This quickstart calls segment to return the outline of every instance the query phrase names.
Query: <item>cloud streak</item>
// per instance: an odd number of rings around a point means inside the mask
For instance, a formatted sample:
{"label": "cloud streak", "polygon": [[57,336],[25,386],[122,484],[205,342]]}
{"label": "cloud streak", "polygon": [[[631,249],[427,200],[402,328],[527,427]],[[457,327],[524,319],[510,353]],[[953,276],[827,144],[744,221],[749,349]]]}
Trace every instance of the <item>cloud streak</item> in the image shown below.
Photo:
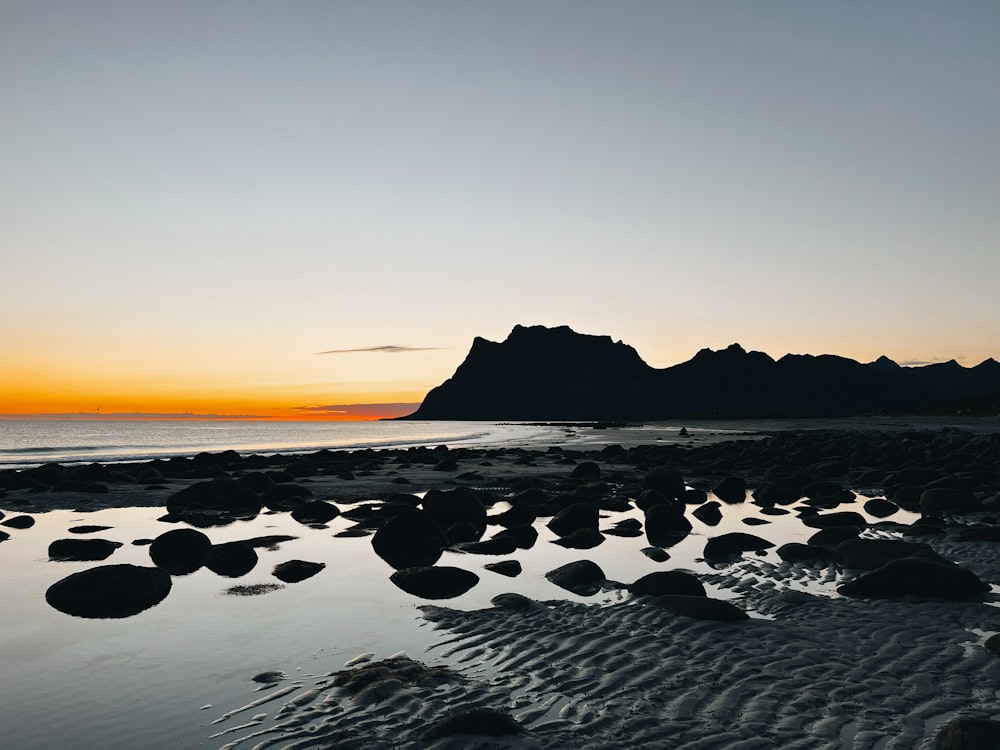
{"label": "cloud streak", "polygon": [[376,352],[388,353],[392,354],[438,350],[442,347],[419,347],[388,345],[347,349],[340,349],[317,352],[316,355],[353,353]]}
{"label": "cloud streak", "polygon": [[295,412],[314,415],[367,416],[392,417],[406,415],[415,411],[421,405],[418,403],[371,403],[367,404],[329,405],[318,405],[294,407]]}

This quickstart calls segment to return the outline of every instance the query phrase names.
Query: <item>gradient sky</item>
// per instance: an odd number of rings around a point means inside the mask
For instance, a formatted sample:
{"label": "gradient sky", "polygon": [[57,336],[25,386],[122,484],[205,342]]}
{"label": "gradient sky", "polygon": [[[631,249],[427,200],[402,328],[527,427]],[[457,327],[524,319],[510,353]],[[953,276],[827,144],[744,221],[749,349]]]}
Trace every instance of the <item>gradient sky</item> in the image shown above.
{"label": "gradient sky", "polygon": [[318,406],[420,401],[425,392],[451,375],[476,335],[501,341],[515,324],[563,325],[629,342],[652,366],[667,366],[734,342],[770,353],[833,353],[869,361],[884,353],[902,363],[957,359],[968,366],[1000,352],[1000,4],[993,2],[767,0],[456,2],[217,1],[181,2],[0,0],[0,413],[103,413],[322,414]]}

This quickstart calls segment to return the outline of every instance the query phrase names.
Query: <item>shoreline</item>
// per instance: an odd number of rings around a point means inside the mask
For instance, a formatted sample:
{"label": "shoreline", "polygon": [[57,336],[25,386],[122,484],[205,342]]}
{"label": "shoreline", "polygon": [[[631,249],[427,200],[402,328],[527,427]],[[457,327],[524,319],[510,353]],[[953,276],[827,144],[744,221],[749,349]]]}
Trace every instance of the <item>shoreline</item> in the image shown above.
{"label": "shoreline", "polygon": [[[971,572],[991,589],[967,600],[945,601],[936,596],[853,597],[836,590],[865,573],[835,558],[798,560],[747,551],[692,569],[709,594],[754,617],[734,622],[696,619],[669,608],[664,600],[628,592],[636,577],[608,566],[607,581],[615,595],[600,602],[523,596],[524,577],[511,577],[490,607],[472,610],[416,599],[422,617],[438,634],[427,653],[410,655],[442,670],[435,681],[413,683],[388,674],[375,688],[351,695],[337,675],[293,676],[260,687],[243,708],[227,698],[206,722],[207,747],[235,748],[306,747],[317,741],[358,748],[552,748],[675,747],[685,750],[783,747],[870,750],[930,750],[941,726],[963,716],[1000,721],[1000,659],[984,645],[1000,628],[1000,525],[1000,432],[816,429],[741,436],[720,435],[691,446],[680,440],[630,444],[620,427],[599,443],[543,447],[426,448],[338,451],[275,457],[210,454],[159,462],[41,469],[12,473],[36,484],[3,490],[0,507],[11,513],[163,506],[179,490],[214,479],[269,474],[347,512],[380,505],[389,494],[468,487],[489,506],[490,518],[515,507],[512,494],[529,489],[598,507],[604,546],[568,550],[572,557],[607,563],[607,555],[638,554],[647,540],[614,537],[615,519],[644,519],[636,506],[657,467],[673,467],[729,520],[716,528],[701,521],[690,502],[682,512],[698,525],[656,570],[685,570],[683,545],[702,545],[724,529],[740,529],[782,545],[781,529],[853,512],[862,521],[856,530],[865,539],[907,541]],[[467,711],[489,709],[515,722],[519,733],[510,737],[427,736],[436,723]],[[922,494],[934,487],[973,496],[976,508],[930,507]],[[557,540],[548,527],[558,508],[534,520],[541,546]],[[871,514],[864,499],[876,495],[898,507],[884,519]],[[744,479],[746,496],[725,501],[724,479]],[[489,559],[465,550],[445,554],[465,568]],[[767,492],[791,481],[797,499],[766,500]],[[108,491],[54,490],[60,482],[92,482]],[[372,655],[353,660],[350,668],[383,663]],[[536,549],[503,556],[528,562]],[[276,506],[261,515],[288,513]],[[395,651],[388,642],[378,655]]]}

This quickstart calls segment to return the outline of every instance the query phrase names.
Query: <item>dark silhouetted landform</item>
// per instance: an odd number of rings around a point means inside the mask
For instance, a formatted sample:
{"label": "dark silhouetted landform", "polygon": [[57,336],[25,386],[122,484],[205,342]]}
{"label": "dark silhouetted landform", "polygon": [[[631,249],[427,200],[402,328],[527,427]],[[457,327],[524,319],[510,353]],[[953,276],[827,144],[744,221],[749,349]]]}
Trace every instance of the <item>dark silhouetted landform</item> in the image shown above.
{"label": "dark silhouetted landform", "polygon": [[582,335],[566,327],[517,326],[501,344],[476,337],[466,358],[449,380],[431,390],[415,413],[403,418],[442,420],[487,420],[626,421],[705,417],[719,418],[782,417],[839,417],[866,414],[997,414],[1000,409],[1000,363],[991,358],[970,369],[953,361],[906,368],[885,357],[866,364],[835,355],[786,355],[777,360],[762,352],[745,350],[736,343],[723,350],[702,349],[689,361],[660,370],[647,365],[633,348],[608,336]]}

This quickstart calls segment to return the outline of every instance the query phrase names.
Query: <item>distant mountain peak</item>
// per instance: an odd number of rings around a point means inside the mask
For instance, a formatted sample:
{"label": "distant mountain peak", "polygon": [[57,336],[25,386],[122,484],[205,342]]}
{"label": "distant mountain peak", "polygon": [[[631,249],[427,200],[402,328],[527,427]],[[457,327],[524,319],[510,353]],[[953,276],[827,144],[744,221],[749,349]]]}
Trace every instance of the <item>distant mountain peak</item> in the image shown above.
{"label": "distant mountain peak", "polygon": [[959,403],[990,409],[1000,395],[1000,364],[991,359],[969,370],[953,361],[920,367],[904,367],[883,355],[868,365],[837,355],[786,354],[776,361],[769,355],[734,343],[722,350],[702,349],[689,361],[661,369],[651,368],[631,346],[607,336],[580,334],[567,326],[516,325],[500,344],[478,336],[452,377],[430,391],[410,419],[608,421],[657,420],[685,417],[808,417],[845,416],[870,413],[915,413],[947,410]]}

